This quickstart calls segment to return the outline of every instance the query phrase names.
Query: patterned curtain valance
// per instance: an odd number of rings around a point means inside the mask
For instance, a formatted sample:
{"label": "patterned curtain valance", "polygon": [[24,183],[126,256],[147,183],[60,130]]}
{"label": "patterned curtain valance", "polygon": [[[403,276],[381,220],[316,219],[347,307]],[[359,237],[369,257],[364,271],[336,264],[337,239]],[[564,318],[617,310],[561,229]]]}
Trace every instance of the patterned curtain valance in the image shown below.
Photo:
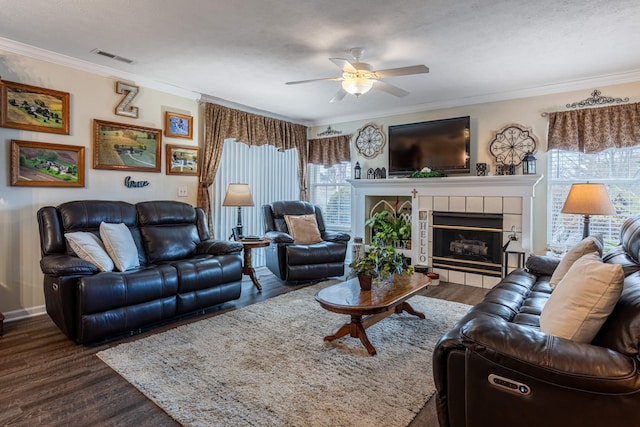
{"label": "patterned curtain valance", "polygon": [[210,228],[212,223],[209,187],[213,184],[218,167],[225,138],[233,138],[249,145],[273,145],[280,150],[297,149],[299,166],[298,175],[301,191],[300,200],[308,200],[306,190],[307,136],[307,130],[305,126],[254,114],[206,102],[205,107],[204,122],[205,132],[203,148],[202,164],[197,203],[205,212]]}
{"label": "patterned curtain valance", "polygon": [[341,135],[327,138],[315,139],[309,140],[309,163],[314,164],[320,164],[327,168],[339,163],[346,161],[350,161],[350,135]]}
{"label": "patterned curtain valance", "polygon": [[549,113],[548,149],[558,149],[588,153],[594,153],[611,148],[620,148],[640,145],[640,103],[627,104],[597,108],[587,108],[577,110]]}

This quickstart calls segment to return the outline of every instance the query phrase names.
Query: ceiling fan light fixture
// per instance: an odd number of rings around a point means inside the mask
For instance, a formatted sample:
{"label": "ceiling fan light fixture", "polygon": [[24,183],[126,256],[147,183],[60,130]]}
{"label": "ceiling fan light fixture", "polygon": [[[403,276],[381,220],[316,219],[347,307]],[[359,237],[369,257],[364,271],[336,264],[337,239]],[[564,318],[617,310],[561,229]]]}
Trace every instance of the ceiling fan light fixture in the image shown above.
{"label": "ceiling fan light fixture", "polygon": [[356,76],[354,77],[347,78],[342,81],[342,86],[345,91],[353,95],[358,96],[367,92],[373,87],[373,80],[363,76]]}

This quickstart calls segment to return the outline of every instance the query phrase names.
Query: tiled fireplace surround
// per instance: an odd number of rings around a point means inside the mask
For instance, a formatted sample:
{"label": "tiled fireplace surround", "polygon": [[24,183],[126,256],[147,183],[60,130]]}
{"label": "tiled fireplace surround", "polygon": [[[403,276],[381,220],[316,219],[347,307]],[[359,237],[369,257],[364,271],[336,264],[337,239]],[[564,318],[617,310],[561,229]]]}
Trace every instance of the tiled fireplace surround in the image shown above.
{"label": "tiled fireplace surround", "polygon": [[[535,185],[540,181],[541,175],[516,175],[514,176],[491,176],[483,177],[469,176],[415,179],[404,178],[373,180],[350,180],[355,192],[355,236],[361,237],[365,236],[365,222],[368,216],[372,200],[387,199],[392,206],[398,196],[411,200],[412,211],[412,245],[409,253],[413,263],[431,266],[432,243],[433,233],[431,225],[431,216],[433,211],[503,214],[503,243],[507,242],[514,226],[523,249],[527,256],[531,249],[532,234],[531,219]],[[499,282],[501,278],[474,273],[456,271],[436,268],[432,271],[440,274],[441,280],[460,284],[486,288],[491,288]],[[515,268],[516,262],[515,256],[508,264],[509,270]],[[427,229],[427,239],[420,235],[421,229]]]}

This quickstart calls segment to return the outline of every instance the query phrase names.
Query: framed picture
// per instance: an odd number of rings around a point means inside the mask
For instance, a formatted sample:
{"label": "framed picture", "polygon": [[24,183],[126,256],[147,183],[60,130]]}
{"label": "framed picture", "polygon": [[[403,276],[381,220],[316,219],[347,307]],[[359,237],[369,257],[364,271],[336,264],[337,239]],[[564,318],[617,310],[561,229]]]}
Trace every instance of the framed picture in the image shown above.
{"label": "framed picture", "polygon": [[161,153],[162,139],[161,130],[94,119],[94,128],[93,149],[94,157],[93,168],[100,169],[121,170],[147,172],[160,172],[161,166]]}
{"label": "framed picture", "polygon": [[11,186],[17,186],[68,187],[84,187],[85,173],[85,147],[77,146],[16,140],[11,140]]}
{"label": "framed picture", "polygon": [[199,147],[191,146],[183,146],[166,144],[166,149],[165,157],[166,165],[166,175],[198,175],[199,171],[199,163],[200,159],[199,152]]}
{"label": "framed picture", "polygon": [[70,118],[69,105],[70,93],[7,81],[0,81],[0,126],[9,128],[69,135]]}
{"label": "framed picture", "polygon": [[170,112],[165,112],[165,136],[181,138],[192,139],[193,131],[193,117],[191,116]]}

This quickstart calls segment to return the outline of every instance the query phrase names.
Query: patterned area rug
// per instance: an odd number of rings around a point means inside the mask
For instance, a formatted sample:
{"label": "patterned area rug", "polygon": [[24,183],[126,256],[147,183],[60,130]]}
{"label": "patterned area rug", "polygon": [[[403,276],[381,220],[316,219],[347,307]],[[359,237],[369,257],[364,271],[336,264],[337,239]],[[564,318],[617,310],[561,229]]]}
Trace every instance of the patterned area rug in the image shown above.
{"label": "patterned area rug", "polygon": [[240,309],[117,346],[98,353],[100,358],[181,424],[193,426],[407,426],[435,392],[432,374],[432,351],[437,341],[469,309],[467,305],[419,296],[409,299],[410,305],[426,314],[425,320],[406,314],[392,315],[366,330],[378,354],[370,357],[358,339],[347,336],[329,343],[322,340],[324,336],[334,333],[349,317],[323,310],[313,298],[318,290],[332,283],[325,282],[286,294]]}

